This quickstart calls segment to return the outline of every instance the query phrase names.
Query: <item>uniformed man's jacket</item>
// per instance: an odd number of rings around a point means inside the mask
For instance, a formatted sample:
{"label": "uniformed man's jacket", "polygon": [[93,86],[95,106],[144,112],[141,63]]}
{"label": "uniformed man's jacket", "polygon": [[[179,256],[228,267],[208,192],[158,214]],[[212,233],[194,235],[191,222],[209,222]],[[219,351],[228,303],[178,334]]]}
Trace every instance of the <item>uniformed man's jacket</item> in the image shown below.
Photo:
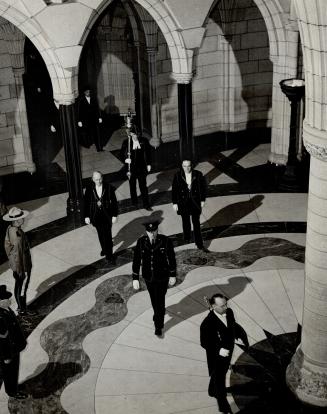
{"label": "uniformed man's jacket", "polygon": [[20,353],[25,348],[27,343],[17,318],[13,311],[9,309],[0,308],[0,358],[2,361],[8,359],[12,359],[16,355]]}
{"label": "uniformed man's jacket", "polygon": [[145,280],[151,282],[155,282],[166,281],[171,277],[176,275],[176,262],[174,249],[171,240],[166,236],[158,234],[153,245],[152,246],[149,239],[146,235],[139,238],[134,253],[133,265],[132,267],[134,280],[138,280],[139,278],[140,267],[142,266],[142,275]]}
{"label": "uniformed man's jacket", "polygon": [[[96,191],[94,182],[92,182],[90,186],[86,188],[84,199],[84,209],[85,217],[89,217],[93,224],[95,217],[98,210],[101,209],[108,218],[109,221],[113,217],[117,217],[118,213],[118,208],[117,201],[113,187],[106,183],[102,182],[102,193],[101,197],[98,196]],[[99,207],[98,203],[102,205]]]}

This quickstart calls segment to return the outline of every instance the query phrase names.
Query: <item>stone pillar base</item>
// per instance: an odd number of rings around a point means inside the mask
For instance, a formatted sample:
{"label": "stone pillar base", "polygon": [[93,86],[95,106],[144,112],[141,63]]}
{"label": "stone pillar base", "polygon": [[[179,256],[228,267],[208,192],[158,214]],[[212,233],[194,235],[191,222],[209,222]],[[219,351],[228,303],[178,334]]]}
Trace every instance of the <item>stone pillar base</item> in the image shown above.
{"label": "stone pillar base", "polygon": [[268,158],[269,162],[273,164],[280,165],[286,165],[287,163],[287,155],[283,154],[279,154],[272,152],[271,152]]}
{"label": "stone pillar base", "polygon": [[304,354],[299,346],[286,371],[286,380],[287,384],[293,393],[304,403],[319,407],[327,407],[327,365],[324,369],[323,367],[314,365],[304,359]]}

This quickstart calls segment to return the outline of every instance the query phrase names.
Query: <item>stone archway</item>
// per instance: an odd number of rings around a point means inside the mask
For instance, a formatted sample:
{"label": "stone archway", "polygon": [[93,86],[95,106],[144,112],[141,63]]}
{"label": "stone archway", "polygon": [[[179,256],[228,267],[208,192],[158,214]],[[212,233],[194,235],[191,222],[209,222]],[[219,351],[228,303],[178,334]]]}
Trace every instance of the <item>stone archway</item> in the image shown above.
{"label": "stone archway", "polygon": [[[180,32],[180,28],[178,28],[168,9],[165,7],[164,3],[153,0],[136,0],[136,2],[146,10],[152,17],[159,27],[167,43],[169,50],[172,62],[173,75],[190,74],[192,71],[192,62],[185,46],[184,40]],[[104,0],[94,13],[90,17],[90,18],[88,27],[81,40],[81,44],[83,45],[90,30],[93,26],[98,18],[100,13],[104,11],[110,4],[113,0]]]}
{"label": "stone archway", "polygon": [[6,1],[0,0],[0,16],[9,21],[30,39],[42,57],[47,66],[52,84],[54,96],[61,102],[71,102],[73,98],[71,90],[73,90],[67,83],[72,82],[74,79],[70,72],[67,77],[65,71],[60,62],[55,52],[55,47],[49,43],[48,39],[44,34],[40,25],[31,17],[25,14],[13,5],[9,5]]}

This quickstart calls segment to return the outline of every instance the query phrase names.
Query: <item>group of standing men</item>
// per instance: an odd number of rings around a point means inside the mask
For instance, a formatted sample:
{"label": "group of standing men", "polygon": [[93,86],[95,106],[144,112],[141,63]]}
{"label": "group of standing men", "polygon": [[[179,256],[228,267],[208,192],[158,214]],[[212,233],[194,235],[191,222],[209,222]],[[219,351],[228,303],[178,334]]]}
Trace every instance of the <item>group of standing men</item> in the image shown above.
{"label": "group of standing men", "polygon": [[[153,312],[153,319],[156,336],[163,337],[165,310],[165,298],[168,288],[176,285],[176,260],[173,244],[169,237],[158,233],[159,221],[144,223],[146,234],[139,238],[135,247],[132,267],[133,289],[140,290],[140,270],[150,296]],[[227,307],[227,298],[220,294],[215,294],[209,300],[210,312],[201,324],[200,335],[201,346],[206,350],[210,380],[208,394],[217,399],[220,413],[232,413],[228,402],[225,382],[233,351],[235,338],[240,338],[246,346],[249,346],[245,332],[235,321],[233,311]],[[182,169],[175,174],[172,185],[172,197],[173,209],[181,216],[185,243],[191,243],[191,220],[193,225],[195,243],[198,249],[208,252],[203,243],[200,226],[200,217],[206,198],[206,187],[204,178],[201,172],[193,169],[190,160],[185,159],[182,163]],[[16,317],[10,308],[11,293],[6,290],[6,286],[0,285],[0,387],[3,379],[7,395],[20,399],[27,398],[25,394],[18,391],[19,353],[26,347],[26,342]],[[108,262],[114,264],[112,236],[112,226],[118,219],[118,205],[113,186],[104,181],[101,172],[94,171],[91,184],[86,188],[84,197],[85,223],[91,224],[96,228],[101,248],[101,256],[105,256]],[[6,231],[5,248],[15,281],[14,291],[19,314],[27,313],[26,302],[26,294],[32,267],[30,251],[26,237],[21,227],[28,212],[14,207],[2,217],[6,221],[11,222]],[[132,203],[137,206],[136,183],[138,180],[144,208],[151,211],[145,177],[151,170],[151,159],[148,141],[140,138],[134,130],[128,140],[123,141],[121,156],[127,167]]]}

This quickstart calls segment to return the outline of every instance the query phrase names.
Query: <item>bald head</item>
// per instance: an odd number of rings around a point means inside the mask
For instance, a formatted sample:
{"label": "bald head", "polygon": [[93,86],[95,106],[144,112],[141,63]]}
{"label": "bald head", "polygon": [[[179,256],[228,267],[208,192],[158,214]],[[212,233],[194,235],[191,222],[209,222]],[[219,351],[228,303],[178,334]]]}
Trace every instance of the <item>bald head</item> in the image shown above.
{"label": "bald head", "polygon": [[96,171],[94,171],[92,176],[92,180],[95,184],[96,186],[100,186],[102,185],[103,177],[102,179],[102,174],[100,172]]}

